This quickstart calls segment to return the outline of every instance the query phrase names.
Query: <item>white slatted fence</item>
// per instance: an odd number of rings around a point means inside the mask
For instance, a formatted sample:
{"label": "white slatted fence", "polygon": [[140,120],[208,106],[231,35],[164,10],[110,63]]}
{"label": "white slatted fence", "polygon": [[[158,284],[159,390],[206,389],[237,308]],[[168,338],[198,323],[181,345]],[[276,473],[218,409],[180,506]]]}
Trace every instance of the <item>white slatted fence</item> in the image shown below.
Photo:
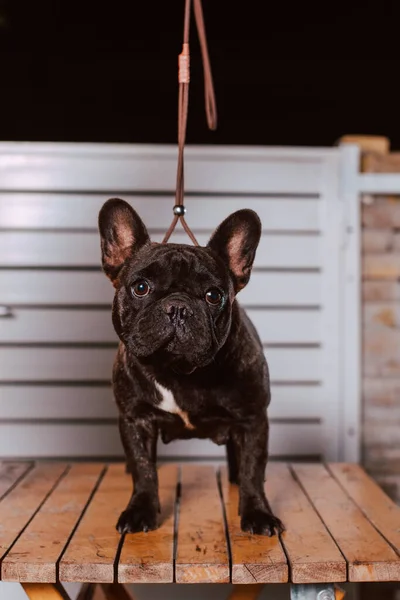
{"label": "white slatted fence", "polygon": [[[0,317],[0,456],[116,457],[122,455],[109,380],[116,346],[110,311],[113,289],[101,271],[97,216],[102,203],[110,196],[121,196],[130,202],[142,217],[157,241],[170,223],[175,180],[176,150],[160,146],[132,146],[77,144],[10,144],[0,144],[0,304],[3,308]],[[355,200],[351,193],[346,196],[340,186],[346,170],[343,155],[357,156],[355,148],[304,149],[188,147],[186,179],[188,219],[201,243],[206,243],[213,229],[232,211],[245,207],[255,209],[263,221],[263,232],[251,282],[239,297],[261,334],[271,373],[273,400],[269,414],[271,418],[271,454],[275,456],[323,456],[330,460],[355,458],[358,450],[357,424],[353,424],[359,400],[354,398],[355,411],[344,411],[345,366],[343,360],[345,337],[344,318],[358,299],[347,292],[343,274],[349,261],[346,225],[352,214],[347,205]],[[164,456],[219,457],[223,449],[208,442],[195,441],[174,443],[159,449]],[[178,230],[173,241],[188,243],[186,237]]]}

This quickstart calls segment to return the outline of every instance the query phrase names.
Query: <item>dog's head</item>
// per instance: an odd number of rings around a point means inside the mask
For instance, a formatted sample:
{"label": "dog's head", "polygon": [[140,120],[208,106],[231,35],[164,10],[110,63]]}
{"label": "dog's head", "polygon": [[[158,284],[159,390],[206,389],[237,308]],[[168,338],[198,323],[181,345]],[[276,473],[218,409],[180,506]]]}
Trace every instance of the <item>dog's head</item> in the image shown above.
{"label": "dog's head", "polygon": [[124,200],[112,199],[103,204],[99,217],[103,268],[116,289],[113,307],[113,324],[118,335],[129,351],[138,358],[149,361],[160,360],[177,372],[189,373],[210,363],[227,339],[231,325],[232,305],[236,294],[248,283],[261,232],[261,225],[258,216],[252,210],[241,210],[231,215],[217,228],[206,247],[199,247],[187,245],[152,243],[145,226],[135,211]]}

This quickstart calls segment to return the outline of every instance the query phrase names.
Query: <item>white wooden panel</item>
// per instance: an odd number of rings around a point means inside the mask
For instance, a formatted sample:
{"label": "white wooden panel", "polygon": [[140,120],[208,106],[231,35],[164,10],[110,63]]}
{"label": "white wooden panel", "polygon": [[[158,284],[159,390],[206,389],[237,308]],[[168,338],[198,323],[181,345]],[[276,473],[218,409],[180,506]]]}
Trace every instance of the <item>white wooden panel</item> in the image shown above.
{"label": "white wooden panel", "polygon": [[[10,232],[0,232],[0,267],[92,267],[101,265],[100,252],[100,236],[96,233]],[[261,238],[255,261],[255,267],[264,268],[320,268],[319,235],[272,235],[264,234]],[[192,245],[184,231],[178,231],[171,237],[171,242]],[[212,232],[208,234],[201,234],[196,236],[200,245],[206,245]],[[152,235],[153,240],[161,242],[164,234],[159,233]]]}
{"label": "white wooden panel", "polygon": [[340,294],[342,287],[340,276],[341,270],[341,249],[343,228],[341,204],[339,202],[339,157],[338,155],[325,164],[323,199],[321,206],[321,225],[323,233],[321,237],[321,252],[323,256],[324,272],[321,281],[322,309],[322,328],[323,340],[321,361],[322,377],[326,399],[326,417],[324,422],[325,450],[327,460],[335,460],[339,452],[339,414],[337,400],[342,395],[342,388],[340,380],[340,366],[341,354],[340,343],[341,335]]}
{"label": "white wooden panel", "polygon": [[[0,457],[11,457],[15,458],[34,457],[40,458],[49,457],[75,457],[79,458],[94,457],[117,457],[122,458],[123,454],[117,425],[65,424],[0,424]],[[270,435],[270,453],[275,456],[290,455],[315,455],[323,453],[323,443],[320,425],[316,424],[272,424]],[[159,456],[180,457],[222,457],[225,453],[225,447],[216,445],[207,440],[191,440],[189,441],[179,441],[166,445],[159,443]]]}
{"label": "white wooden panel", "polygon": [[[255,210],[261,218],[264,230],[273,231],[317,231],[319,227],[319,213],[320,203],[317,198],[276,197],[220,196],[189,196],[184,200],[188,210],[187,217],[193,229],[203,229],[212,230],[231,213],[242,208],[249,208]],[[98,212],[108,196],[102,194],[0,193],[0,227],[19,229],[97,229]],[[175,200],[173,194],[160,196],[138,195],[134,196],[124,194],[123,198],[137,210],[149,229],[166,230],[172,218],[172,207]]]}
{"label": "white wooden panel", "polygon": [[[0,381],[107,381],[111,380],[112,366],[116,352],[113,348],[99,349],[72,348],[14,347],[4,347],[0,348]],[[267,348],[266,355],[270,366],[271,380],[276,381],[320,381],[320,368],[321,349],[317,348],[305,349]]]}
{"label": "white wooden panel", "polygon": [[47,385],[43,386],[37,385],[1,385],[0,390],[0,420],[19,420],[34,421],[46,419],[51,420],[90,420],[115,419],[118,415],[118,410],[114,400],[111,386],[61,386]]}
{"label": "white wooden panel", "polygon": [[[363,173],[357,174],[353,169],[351,174],[353,177],[353,184],[352,188],[348,187],[347,189],[350,193],[380,195],[400,195],[400,175],[397,173]],[[350,150],[355,154],[358,149],[352,148]],[[342,150],[347,151],[344,147]]]}
{"label": "white wooden panel", "polygon": [[342,197],[344,205],[345,237],[344,259],[341,274],[341,285],[343,289],[342,302],[342,334],[340,342],[341,346],[341,376],[344,386],[338,402],[340,417],[338,432],[340,450],[338,459],[355,462],[359,462],[361,458],[362,406],[362,394],[361,387],[362,365],[361,284],[361,214],[359,190],[357,190],[357,177],[360,161],[360,149],[356,147],[344,146],[341,150],[341,176],[343,192]]}
{"label": "white wooden panel", "polygon": [[[165,146],[123,146],[75,144],[61,146],[57,144],[23,146],[19,144],[14,150],[9,143],[0,147],[0,182],[3,190],[28,191],[105,191],[114,193],[134,191],[153,191],[166,192],[174,190],[176,181],[176,148]],[[246,148],[232,148],[221,146],[203,146],[186,148],[185,184],[187,192],[220,193],[276,193],[318,194],[320,190],[323,159],[322,153],[282,151],[282,149]]]}
{"label": "white wooden panel", "polygon": [[[78,386],[2,385],[0,389],[0,420],[30,420],[34,421],[46,419],[51,420],[94,420],[111,419],[117,417],[118,412],[113,397],[111,387],[101,386]],[[268,413],[270,418],[277,419],[319,419],[323,418],[325,403],[323,402],[321,385],[279,385],[271,387],[272,400]]]}
{"label": "white wooden panel", "polygon": [[[14,270],[0,270],[0,305],[110,305],[113,297],[113,287],[103,273],[99,272]],[[273,273],[253,272],[250,283],[238,296],[241,303],[247,306],[319,306],[321,291],[321,273]]]}
{"label": "white wooden panel", "polygon": [[[74,310],[26,309],[14,308],[13,317],[0,319],[0,343],[89,343],[87,344],[118,342],[111,320],[111,310]],[[319,310],[303,310],[249,310],[248,314],[257,328],[263,343],[315,344],[321,342],[320,318],[321,314]]]}

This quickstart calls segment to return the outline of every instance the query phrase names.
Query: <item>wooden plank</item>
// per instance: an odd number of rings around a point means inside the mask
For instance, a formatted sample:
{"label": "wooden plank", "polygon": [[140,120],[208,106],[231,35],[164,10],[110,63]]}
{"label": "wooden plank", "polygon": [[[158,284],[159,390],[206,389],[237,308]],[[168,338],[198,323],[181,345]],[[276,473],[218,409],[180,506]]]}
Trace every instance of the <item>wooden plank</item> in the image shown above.
{"label": "wooden plank", "polygon": [[274,512],[284,523],[286,530],[282,536],[282,540],[290,566],[291,582],[298,584],[332,582],[344,582],[347,578],[347,567],[346,562],[337,547],[317,513],[290,471],[287,465],[280,463],[268,463],[266,492]]}
{"label": "wooden plank", "polygon": [[191,465],[183,465],[181,475],[181,493],[177,537],[177,547],[175,565],[176,583],[229,583],[229,560],[222,508],[214,467]]}
{"label": "wooden plank", "polygon": [[[88,344],[107,343],[117,343],[118,339],[111,321],[111,310],[107,308],[100,310],[30,309],[16,308],[12,310],[13,318],[3,319],[1,323],[1,336],[2,344],[31,343],[41,344],[50,343],[84,343]],[[257,329],[262,340],[266,344],[316,344],[321,343],[321,311],[317,309],[303,310],[270,310],[266,309],[258,310],[251,309],[247,311]]]}
{"label": "wooden plank", "polygon": [[335,463],[329,464],[329,470],[368,519],[396,551],[400,556],[400,506],[396,505],[366,473],[360,466],[355,464]]}
{"label": "wooden plank", "polygon": [[[111,386],[79,386],[35,385],[24,384],[20,385],[5,385],[1,386],[0,405],[0,415],[3,420],[18,420],[36,422],[47,420],[51,420],[59,422],[65,420],[78,420],[89,421],[94,419],[98,421],[118,418],[118,410],[114,401]],[[272,402],[268,413],[271,419],[312,419],[323,418],[324,414],[323,394],[320,386],[303,384],[297,385],[275,385],[271,386]]]}
{"label": "wooden plank", "polygon": [[[0,152],[2,163],[8,167],[2,169],[2,188],[5,192],[10,190],[39,192],[44,191],[64,192],[68,191],[103,192],[117,194],[125,192],[152,192],[171,193],[175,189],[176,147],[156,145],[125,145],[73,144],[66,147],[58,144],[30,144],[29,148],[20,144],[13,148],[7,143]],[[336,149],[315,151],[308,149],[254,148],[215,146],[191,146],[186,149],[185,189],[189,192],[203,193],[276,194],[319,194],[323,186],[323,171],[324,161],[336,153]]]}
{"label": "wooden plank", "polygon": [[[118,410],[114,400],[111,386],[87,386],[27,385],[5,385],[1,387],[0,404],[0,411],[1,419],[11,421],[15,420],[37,422],[49,420],[60,422],[64,420],[75,420],[86,421],[96,419],[97,421],[114,419],[118,418]],[[316,404],[311,397],[311,404]]]}
{"label": "wooden plank", "polygon": [[[21,381],[38,382],[48,382],[67,381],[82,382],[86,381],[107,382],[111,381],[112,367],[116,353],[116,348],[90,348],[10,347],[2,346],[0,350],[0,381],[5,383]],[[322,377],[321,361],[323,356],[320,348],[267,348],[265,352],[269,365],[272,382],[319,382]]]}
{"label": "wooden plank", "polygon": [[0,462],[0,500],[7,494],[24,475],[28,472],[32,465],[32,463],[24,462]]}
{"label": "wooden plank", "polygon": [[362,251],[365,253],[369,253],[390,252],[395,248],[396,240],[394,233],[391,229],[365,229],[362,233]]}
{"label": "wooden plank", "polygon": [[57,579],[57,562],[68,540],[95,488],[104,467],[100,464],[74,464],[39,510],[28,526],[19,538],[2,563],[2,580],[7,581],[13,581],[37,583],[55,583]]}
{"label": "wooden plank", "polygon": [[369,422],[374,423],[380,422],[386,424],[400,423],[400,405],[399,401],[400,393],[400,378],[392,378],[388,379],[378,378],[363,378],[364,415]]}
{"label": "wooden plank", "polygon": [[[68,271],[62,272],[55,270],[38,271],[26,269],[22,270],[0,270],[0,304],[13,306],[58,305],[66,306],[70,305],[111,306],[114,291],[108,280],[100,271],[96,272]],[[260,272],[254,271],[250,283],[238,296],[240,302],[246,307],[279,306],[291,307],[302,306],[319,306],[321,302],[321,274],[313,272],[303,272],[299,273],[287,272]]]}
{"label": "wooden plank", "polygon": [[394,240],[393,247],[394,251],[398,253],[400,250],[400,234],[397,230],[394,234]]}
{"label": "wooden plank", "polygon": [[363,302],[371,302],[400,301],[400,281],[372,281],[368,280],[363,282],[362,287]]}
{"label": "wooden plank", "polygon": [[400,375],[400,330],[387,328],[368,327],[364,329],[364,374],[369,377],[395,377]]}
{"label": "wooden plank", "polygon": [[369,196],[378,194],[385,195],[400,195],[400,175],[397,173],[392,174],[372,173],[363,173],[358,176],[358,183],[357,188],[360,194],[369,195]]}
{"label": "wooden plank", "polygon": [[292,470],[339,547],[348,564],[348,580],[352,582],[392,581],[400,579],[400,559],[327,470],[321,464],[292,464]]}
{"label": "wooden plank", "polygon": [[[101,263],[99,232],[69,232],[3,231],[2,236],[2,243],[0,247],[0,268],[9,268],[44,267],[48,268],[61,267],[79,268],[86,267],[100,267]],[[319,268],[321,264],[320,239],[318,235],[291,235],[285,234],[275,235],[263,234],[260,241],[254,264],[255,268]],[[187,244],[192,245],[185,232],[177,230],[171,238],[171,243]],[[211,230],[206,233],[196,234],[199,244],[205,247],[212,234]],[[150,232],[152,240],[161,242],[165,232],[154,233]]]}
{"label": "wooden plank", "polygon": [[376,453],[381,452],[380,461],[382,470],[390,470],[390,459],[399,459],[400,431],[399,422],[394,419],[390,421],[383,421],[371,422],[369,421],[364,424],[364,441],[366,449],[370,452],[375,449]]}
{"label": "wooden plank", "polygon": [[378,302],[371,304],[372,303],[364,304],[363,311],[363,315],[364,327],[370,328],[378,326],[385,328],[400,328],[400,304],[389,302]]}
{"label": "wooden plank", "polygon": [[[84,310],[69,310],[27,309],[15,308],[13,312],[13,318],[5,320],[2,324],[2,343],[117,343],[118,339],[111,322],[110,309],[90,311]],[[264,343],[290,343],[315,344],[321,342],[320,319],[321,313],[318,309],[308,310],[255,310],[249,309],[248,314],[257,328]]]}
{"label": "wooden plank", "polygon": [[131,478],[125,472],[125,464],[116,464],[109,466],[92,500],[70,542],[59,564],[59,577],[61,581],[70,581],[100,583],[112,583],[114,579],[114,565],[120,540],[120,536],[116,530],[116,524],[120,514],[125,508],[132,492]]}
{"label": "wooden plank", "polygon": [[[199,229],[213,229],[231,213],[244,207],[254,210],[259,214],[264,230],[273,231],[319,231],[319,199],[314,197],[276,197],[266,196],[262,197],[236,196],[191,196],[187,193],[185,201],[192,226]],[[103,194],[55,193],[37,194],[28,192],[24,193],[4,193],[0,194],[0,222],[2,228],[19,229],[88,229],[97,230],[97,214],[108,195]],[[123,194],[123,198],[136,209],[147,226],[155,230],[165,230],[171,219],[171,208],[174,202],[174,194],[153,196],[140,194]]]}
{"label": "wooden plank", "polygon": [[398,173],[400,170],[400,152],[393,152],[385,154],[375,153],[368,154],[365,158],[366,160],[364,170],[365,172],[374,173]]}
{"label": "wooden plank", "polygon": [[226,467],[221,470],[221,483],[230,545],[232,572],[232,583],[236,584],[273,583],[284,583],[288,581],[288,567],[287,560],[278,537],[256,536],[242,531],[240,525],[240,517],[238,513],[239,499],[238,486],[229,484]]}
{"label": "wooden plank", "polygon": [[400,227],[400,202],[398,197],[394,196],[374,196],[372,202],[368,204],[364,204],[362,208],[362,223],[364,227],[381,229],[382,230],[392,230]]}
{"label": "wooden plank", "polygon": [[400,253],[393,253],[368,254],[363,257],[363,275],[364,279],[394,280],[400,278]]}
{"label": "wooden plank", "polygon": [[64,589],[60,584],[54,585],[50,584],[34,583],[23,583],[22,586],[27,596],[31,600],[69,600],[69,597]]}
{"label": "wooden plank", "polygon": [[159,495],[161,507],[160,524],[159,530],[125,536],[118,566],[118,583],[172,583],[174,579],[174,571],[173,567],[174,557],[174,532],[175,508],[178,480],[178,467],[174,465],[162,465],[159,470]]}
{"label": "wooden plank", "polygon": [[[68,458],[123,458],[123,453],[117,423],[112,424],[68,422],[50,423],[43,422],[35,423],[0,423],[0,453],[3,457],[24,458],[28,457],[44,458],[48,457],[61,459]],[[288,423],[272,423],[270,439],[270,456],[291,456],[295,455],[319,457],[323,454],[325,446],[325,436],[323,427],[319,421],[309,423],[297,422],[292,420]],[[224,447],[216,445],[208,440],[194,439],[192,440],[181,440],[165,445],[159,442],[158,455],[172,459],[184,457],[205,458],[218,458],[224,456]]]}
{"label": "wooden plank", "polygon": [[382,136],[360,135],[351,135],[345,135],[340,138],[338,143],[341,145],[344,144],[350,144],[359,146],[360,150],[365,156],[369,156],[370,153],[378,154],[385,154],[389,153],[390,147],[390,142],[389,138]]}
{"label": "wooden plank", "polygon": [[43,463],[34,467],[10,493],[4,497],[0,503],[0,523],[6,523],[7,527],[0,527],[0,560],[5,558],[4,557],[25,527],[63,475],[67,469],[67,465],[60,463],[54,463],[44,464]]}

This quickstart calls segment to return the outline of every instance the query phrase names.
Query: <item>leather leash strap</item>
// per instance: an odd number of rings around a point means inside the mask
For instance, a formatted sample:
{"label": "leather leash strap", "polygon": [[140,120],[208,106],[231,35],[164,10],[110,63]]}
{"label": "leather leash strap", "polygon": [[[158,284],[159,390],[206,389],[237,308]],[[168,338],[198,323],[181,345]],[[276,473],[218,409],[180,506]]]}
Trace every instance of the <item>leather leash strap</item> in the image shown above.
{"label": "leather leash strap", "polygon": [[168,242],[179,220],[195,246],[199,245],[184,216],[186,211],[184,204],[184,150],[186,138],[189,98],[190,68],[190,51],[189,40],[191,5],[193,3],[194,13],[201,50],[204,74],[205,106],[207,121],[209,129],[215,130],[217,126],[217,117],[216,104],[211,67],[208,50],[204,20],[201,0],[185,0],[184,29],[182,52],[179,56],[178,69],[179,92],[178,103],[178,159],[175,204],[173,209],[174,218],[163,240],[164,244]]}

